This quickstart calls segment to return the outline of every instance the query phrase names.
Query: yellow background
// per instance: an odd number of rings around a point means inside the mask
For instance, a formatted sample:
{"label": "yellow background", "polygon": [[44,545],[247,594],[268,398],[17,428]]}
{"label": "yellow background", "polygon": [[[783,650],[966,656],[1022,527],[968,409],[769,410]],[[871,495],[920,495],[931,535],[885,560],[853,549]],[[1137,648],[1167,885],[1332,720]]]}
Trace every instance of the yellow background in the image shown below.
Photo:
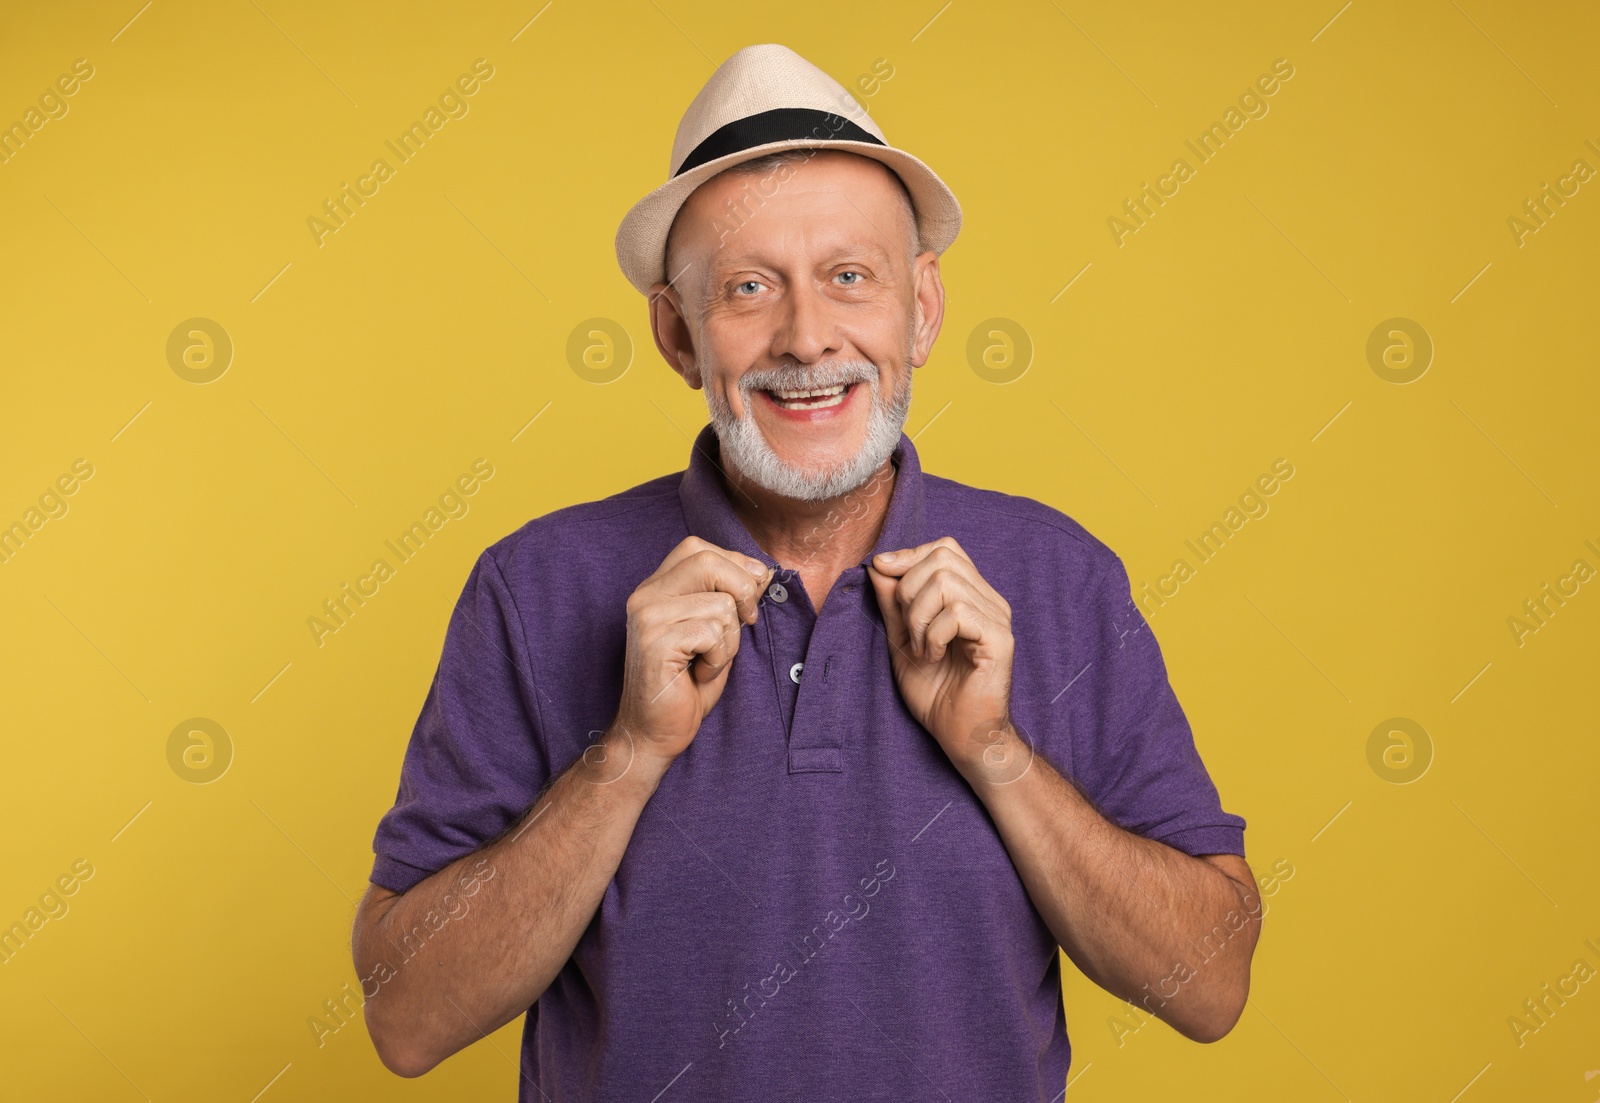
{"label": "yellow background", "polygon": [[[478,551],[533,516],[682,468],[706,407],[660,360],[611,244],[626,208],[663,179],[677,117],[718,62],[752,42],[785,42],[850,87],[882,58],[894,73],[861,99],[891,140],[921,155],[961,197],[966,225],[943,263],[949,311],[907,424],[929,471],[1041,499],[1071,514],[1123,556],[1136,587],[1153,582],[1281,456],[1296,475],[1151,618],[1204,757],[1262,875],[1281,859],[1295,870],[1271,898],[1245,1017],[1214,1047],[1191,1044],[1157,1021],[1119,1039],[1107,1020],[1126,1008],[1067,966],[1074,1099],[1572,1101],[1600,1098],[1600,983],[1588,983],[1520,1046],[1506,1020],[1600,944],[1593,689],[1600,582],[1590,581],[1519,647],[1506,621],[1581,557],[1597,569],[1595,301],[1600,179],[1519,244],[1506,221],[1581,158],[1600,170],[1595,8],[1486,2],[1227,5],[1038,3],[482,5],[119,2],[6,6],[0,17],[0,123],[19,118],[80,57],[95,73],[0,171],[1,525],[20,519],[79,457],[95,472],[0,570],[5,756],[0,785],[0,924],[18,920],[81,858],[96,871],[0,973],[1,1095],[15,1099],[294,1100],[514,1098],[520,1020],[414,1082],[382,1069],[358,1021],[318,1043],[307,1021],[354,976],[348,929],[454,600]],[[457,518],[319,648],[305,622],[480,457],[496,470]],[[495,68],[468,105],[320,247],[306,222],[480,57]],[[1106,222],[1281,57],[1295,75],[1144,227],[1118,245]],[[1419,323],[1437,348],[1426,374],[1398,386],[1368,365],[1368,334],[1393,316]],[[168,335],[196,316],[218,322],[236,350],[225,375],[197,386],[168,366]],[[601,386],[568,365],[568,335],[586,318],[614,319],[634,344],[629,370]],[[1416,721],[1434,744],[1426,774],[1396,785],[1368,764],[1368,733],[1391,716]],[[1026,374],[1002,386],[980,379],[966,355],[971,331],[991,317],[1020,326],[1034,346]],[[216,721],[234,744],[227,773],[195,785],[168,764],[169,733],[192,716]]]}

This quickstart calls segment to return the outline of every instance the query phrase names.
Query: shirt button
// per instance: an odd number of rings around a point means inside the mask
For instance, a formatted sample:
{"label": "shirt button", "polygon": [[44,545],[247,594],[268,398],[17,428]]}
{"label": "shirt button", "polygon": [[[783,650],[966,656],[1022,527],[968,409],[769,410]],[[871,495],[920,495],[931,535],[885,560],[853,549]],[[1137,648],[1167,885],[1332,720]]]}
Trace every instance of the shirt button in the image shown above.
{"label": "shirt button", "polygon": [[774,601],[778,603],[783,603],[787,601],[788,592],[784,585],[778,582],[773,582],[769,587],[767,594]]}
{"label": "shirt button", "polygon": [[796,663],[791,666],[789,673],[792,682],[799,684],[803,668],[803,663]]}

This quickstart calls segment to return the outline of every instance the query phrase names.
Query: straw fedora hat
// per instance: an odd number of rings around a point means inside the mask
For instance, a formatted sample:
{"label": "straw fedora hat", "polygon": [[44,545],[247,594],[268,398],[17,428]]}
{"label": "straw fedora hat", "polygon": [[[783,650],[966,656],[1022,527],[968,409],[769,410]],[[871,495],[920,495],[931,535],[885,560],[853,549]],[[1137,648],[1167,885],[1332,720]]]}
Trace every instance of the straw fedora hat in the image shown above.
{"label": "straw fedora hat", "polygon": [[896,173],[909,191],[916,212],[922,248],[940,254],[955,240],[961,225],[961,209],[953,193],[929,167],[912,155],[891,146],[865,110],[840,84],[789,48],[775,43],[747,46],[729,57],[714,73],[688,107],[678,127],[671,154],[668,181],[634,204],[622,221],[614,242],[619,263],[629,283],[646,295],[654,283],[668,281],[664,257],[667,236],[678,210],[699,185],[732,165],[781,150],[803,147],[839,149],[877,160]]}

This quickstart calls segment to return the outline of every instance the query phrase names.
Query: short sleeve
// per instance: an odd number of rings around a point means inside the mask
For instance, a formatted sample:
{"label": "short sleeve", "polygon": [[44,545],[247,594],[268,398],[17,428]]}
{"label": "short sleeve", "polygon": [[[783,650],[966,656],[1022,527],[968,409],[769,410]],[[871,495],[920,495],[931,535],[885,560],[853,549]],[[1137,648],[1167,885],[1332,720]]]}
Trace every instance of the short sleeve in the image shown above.
{"label": "short sleeve", "polygon": [[433,873],[497,838],[529,809],[548,777],[548,760],[538,721],[538,691],[534,683],[527,639],[505,580],[493,557],[485,551],[473,568],[450,618],[440,661],[404,755],[395,805],[380,819],[373,841],[375,860],[369,880],[394,892],[404,892]]}
{"label": "short sleeve", "polygon": [[1085,676],[1090,685],[1089,703],[1072,735],[1074,780],[1101,812],[1120,827],[1193,855],[1212,853],[1244,854],[1245,818],[1223,811],[1217,790],[1198,753],[1191,728],[1173,690],[1158,642],[1133,597],[1127,571],[1115,554],[1092,576]]}

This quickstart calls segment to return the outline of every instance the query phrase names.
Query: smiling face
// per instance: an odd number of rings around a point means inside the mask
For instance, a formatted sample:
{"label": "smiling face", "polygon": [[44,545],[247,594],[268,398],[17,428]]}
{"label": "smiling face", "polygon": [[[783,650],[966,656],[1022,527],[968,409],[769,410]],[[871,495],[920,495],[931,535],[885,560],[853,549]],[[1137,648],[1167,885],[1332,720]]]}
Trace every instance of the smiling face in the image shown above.
{"label": "smiling face", "polygon": [[892,171],[875,160],[835,150],[818,150],[763,176],[725,172],[700,185],[682,206],[669,236],[668,265],[676,280],[651,288],[651,313],[657,347],[691,387],[703,388],[726,462],[756,484],[785,497],[814,501],[853,491],[880,469],[898,443],[909,407],[912,369],[925,363],[942,319],[943,297],[936,253],[916,255],[915,227],[905,195]]}

